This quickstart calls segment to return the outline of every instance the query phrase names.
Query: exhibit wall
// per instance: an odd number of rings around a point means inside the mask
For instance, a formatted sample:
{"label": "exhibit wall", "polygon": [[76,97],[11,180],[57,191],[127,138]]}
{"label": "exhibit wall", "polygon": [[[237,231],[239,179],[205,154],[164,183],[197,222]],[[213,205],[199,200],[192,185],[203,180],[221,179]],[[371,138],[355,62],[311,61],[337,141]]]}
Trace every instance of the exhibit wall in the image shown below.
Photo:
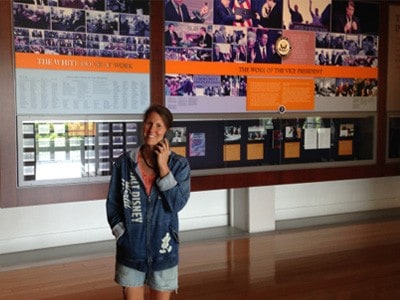
{"label": "exhibit wall", "polygon": [[[166,1],[136,1],[137,7],[120,5],[111,0],[91,1],[91,6],[65,1],[0,1],[0,79],[1,94],[0,131],[0,214],[4,251],[9,252],[110,239],[104,216],[104,203],[112,162],[120,153],[131,149],[141,142],[141,112],[151,103],[165,103],[175,114],[173,150],[187,157],[193,169],[192,185],[193,197],[183,212],[183,230],[228,225],[233,213],[229,197],[229,189],[273,186],[275,219],[280,220],[399,207],[396,191],[400,169],[399,134],[398,64],[399,26],[397,1],[356,1],[355,15],[360,23],[357,32],[341,32],[333,15],[346,10],[346,1],[313,1],[311,13],[309,3],[300,5],[304,21],[293,21],[287,1],[275,0],[278,24],[270,24],[268,9],[256,1],[236,1],[231,8],[242,20],[227,25],[218,16],[219,2],[186,1],[190,14],[189,19],[176,20],[168,14]],[[312,24],[316,7],[319,12],[330,11],[327,23]],[[265,62],[256,47],[263,40],[267,41]],[[177,34],[176,42],[167,41],[171,23]],[[326,190],[342,191],[340,199],[327,197]],[[310,197],[299,192],[303,188],[315,196]],[[17,224],[11,231],[7,224]]]}
{"label": "exhibit wall", "polygon": [[[11,196],[1,200],[2,207],[52,203],[51,191],[57,191],[61,196],[57,202],[79,201],[84,198],[99,199],[106,191],[113,160],[141,143],[141,113],[151,103],[164,103],[175,115],[172,150],[188,158],[193,171],[192,190],[229,188],[298,182],[296,174],[305,169],[310,176],[299,179],[304,182],[311,181],[395,175],[398,163],[396,139],[398,118],[395,109],[386,117],[386,83],[389,53],[384,51],[391,28],[397,28],[383,21],[389,15],[388,5],[378,1],[357,1],[350,7],[346,1],[319,0],[298,6],[296,14],[288,1],[279,0],[266,4],[259,0],[233,1],[225,7],[221,1],[203,3],[187,0],[177,12],[174,1],[150,1],[123,2],[97,0],[88,2],[15,0],[7,4],[3,3],[6,27],[2,30],[5,84],[10,83],[5,100],[9,104],[4,123],[8,125],[4,141],[17,149],[11,160],[3,165],[17,176],[3,178]],[[340,21],[351,13],[349,25]]]}

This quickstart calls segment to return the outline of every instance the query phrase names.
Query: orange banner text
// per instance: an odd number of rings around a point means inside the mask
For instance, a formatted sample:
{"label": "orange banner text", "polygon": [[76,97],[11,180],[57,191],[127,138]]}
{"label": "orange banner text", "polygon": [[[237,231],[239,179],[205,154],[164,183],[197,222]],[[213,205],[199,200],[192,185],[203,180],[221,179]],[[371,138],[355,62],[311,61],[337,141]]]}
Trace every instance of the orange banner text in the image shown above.
{"label": "orange banner text", "polygon": [[293,65],[261,64],[233,63],[198,62],[166,61],[166,74],[193,74],[216,75],[232,75],[255,76],[259,76],[263,77],[268,76],[291,77],[331,78],[377,78],[378,74],[378,68],[358,67],[322,66],[298,65]]}
{"label": "orange banner text", "polygon": [[140,73],[149,73],[150,63],[148,59],[129,59],[117,58],[95,57],[73,56],[53,55],[25,53],[16,53],[15,56],[16,68],[39,69],[54,70],[77,71],[102,72]]}

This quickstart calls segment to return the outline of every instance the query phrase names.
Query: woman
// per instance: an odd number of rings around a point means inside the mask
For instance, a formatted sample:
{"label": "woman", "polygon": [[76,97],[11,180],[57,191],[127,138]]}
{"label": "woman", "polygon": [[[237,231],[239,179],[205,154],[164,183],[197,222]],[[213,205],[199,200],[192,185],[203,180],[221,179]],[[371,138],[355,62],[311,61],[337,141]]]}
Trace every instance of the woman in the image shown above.
{"label": "woman", "polygon": [[143,135],[144,143],[137,149],[122,155],[114,162],[106,206],[108,220],[117,244],[115,281],[123,287],[124,299],[145,299],[145,286],[149,287],[149,299],[170,299],[171,292],[177,289],[178,266],[178,213],[188,201],[190,193],[190,169],[187,159],[170,151],[170,145],[165,136],[172,124],[173,116],[168,109],[160,105],[152,105],[145,111],[143,123]]}

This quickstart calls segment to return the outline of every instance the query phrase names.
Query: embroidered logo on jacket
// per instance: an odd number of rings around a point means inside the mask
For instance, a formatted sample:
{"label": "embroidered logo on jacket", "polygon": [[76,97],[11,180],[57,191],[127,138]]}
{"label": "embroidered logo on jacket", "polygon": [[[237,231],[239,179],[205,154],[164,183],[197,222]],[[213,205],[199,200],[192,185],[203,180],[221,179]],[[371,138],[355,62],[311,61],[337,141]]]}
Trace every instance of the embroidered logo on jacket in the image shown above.
{"label": "embroidered logo on jacket", "polygon": [[169,253],[172,251],[172,246],[170,244],[171,237],[169,233],[167,232],[165,236],[162,239],[161,248],[159,252],[162,254]]}
{"label": "embroidered logo on jacket", "polygon": [[137,179],[131,171],[130,176],[130,181],[126,181],[125,179],[122,179],[122,188],[124,208],[131,209],[131,221],[137,223],[143,223],[143,222],[140,193],[140,188],[139,183]]}

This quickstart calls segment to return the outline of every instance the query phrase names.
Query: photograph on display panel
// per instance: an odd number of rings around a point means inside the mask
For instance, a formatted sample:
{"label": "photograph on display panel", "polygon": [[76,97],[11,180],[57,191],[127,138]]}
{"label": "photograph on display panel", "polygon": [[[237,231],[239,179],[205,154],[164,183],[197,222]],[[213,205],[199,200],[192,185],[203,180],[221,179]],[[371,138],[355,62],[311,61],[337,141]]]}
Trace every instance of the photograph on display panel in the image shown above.
{"label": "photograph on display panel", "polygon": [[165,79],[165,92],[166,96],[196,96],[219,97],[245,97],[247,90],[246,77],[242,76],[213,76],[181,74],[177,75],[170,74],[166,74]]}
{"label": "photograph on display panel", "polygon": [[285,3],[283,11],[284,25],[284,29],[296,30],[309,31],[322,32],[326,32],[330,31],[331,23],[331,0],[285,0],[286,5]]}
{"label": "photograph on display panel", "polygon": [[283,0],[236,0],[232,1],[228,0],[214,0],[214,24],[225,25],[232,25],[240,27],[252,27],[275,28],[282,28]]}
{"label": "photograph on display panel", "polygon": [[212,16],[213,16],[212,11],[213,11],[212,4],[208,2],[208,0],[203,1],[195,0],[164,0],[165,4],[165,21],[180,22],[200,23],[209,24],[213,23]]}
{"label": "photograph on display panel", "polygon": [[[58,1],[41,1],[39,6],[37,1],[30,1],[14,0],[13,5],[14,33],[14,44],[16,52],[26,53],[71,55],[78,56],[99,56],[125,58],[149,58],[149,30],[150,22],[148,14],[149,10],[147,1],[118,1],[106,0],[78,1],[72,0]],[[105,7],[114,9],[108,11]]]}
{"label": "photograph on display panel", "polygon": [[379,16],[379,8],[378,4],[358,1],[344,1],[332,0],[332,27],[330,31],[348,34],[367,34],[376,35],[378,34]]}

